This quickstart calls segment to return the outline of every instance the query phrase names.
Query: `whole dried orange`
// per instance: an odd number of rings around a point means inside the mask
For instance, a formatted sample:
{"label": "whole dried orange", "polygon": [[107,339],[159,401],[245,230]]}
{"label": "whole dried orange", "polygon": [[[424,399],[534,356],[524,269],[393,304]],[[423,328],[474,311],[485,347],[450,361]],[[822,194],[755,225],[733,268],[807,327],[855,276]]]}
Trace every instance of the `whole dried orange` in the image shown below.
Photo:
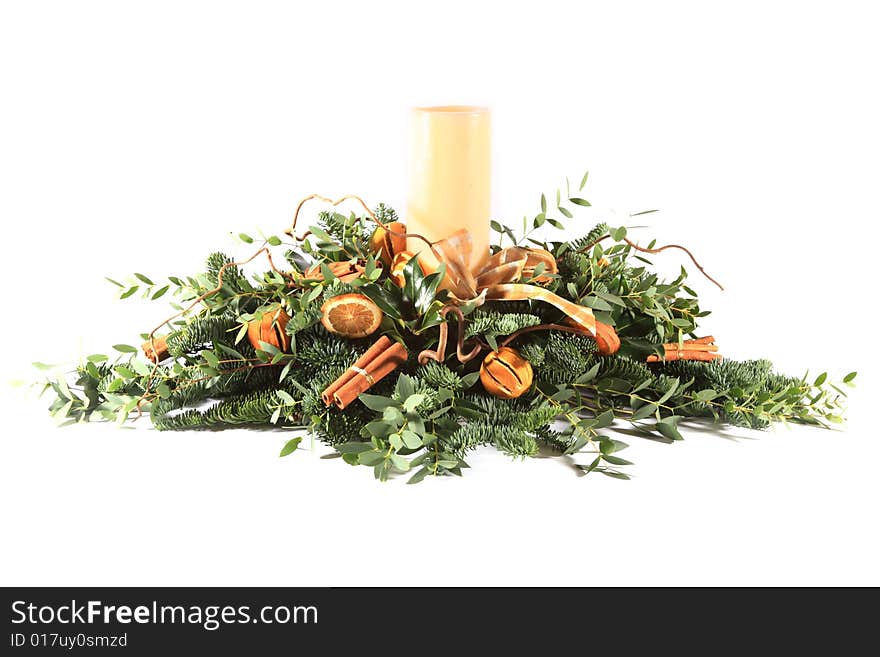
{"label": "whole dried orange", "polygon": [[252,320],[248,323],[247,335],[252,346],[256,349],[262,349],[260,342],[264,342],[286,352],[290,345],[290,339],[286,332],[286,327],[290,319],[288,315],[281,307],[265,311],[260,318]]}
{"label": "whole dried orange", "polygon": [[353,293],[340,295],[329,299],[323,304],[321,310],[322,314],[321,321],[323,325],[329,332],[349,338],[360,338],[368,336],[375,332],[380,326],[383,315],[378,306],[370,299],[364,295]]}

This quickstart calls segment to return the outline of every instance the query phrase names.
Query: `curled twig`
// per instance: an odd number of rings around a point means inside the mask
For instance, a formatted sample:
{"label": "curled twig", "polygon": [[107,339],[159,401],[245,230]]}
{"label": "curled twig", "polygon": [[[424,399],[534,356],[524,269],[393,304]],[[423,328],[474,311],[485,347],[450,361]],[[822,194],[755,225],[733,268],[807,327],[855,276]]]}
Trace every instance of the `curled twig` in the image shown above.
{"label": "curled twig", "polygon": [[308,231],[298,238],[295,233],[299,215],[302,208],[308,201],[317,200],[327,203],[335,207],[349,200],[356,201],[367,213],[374,222],[380,226],[390,234],[399,237],[408,237],[418,239],[426,243],[429,247],[433,245],[431,241],[419,234],[396,231],[377,218],[375,214],[359,196],[351,194],[346,195],[334,200],[318,194],[311,194],[300,201],[295,211],[291,227],[284,232],[297,241],[304,241],[309,235],[311,231]]}
{"label": "curled twig", "polygon": [[[222,290],[223,286],[223,277],[227,268],[241,266],[249,263],[265,252],[272,271],[290,279],[290,274],[279,270],[275,265],[268,247],[264,246],[246,260],[226,263],[219,269],[217,279],[217,286],[194,299],[189,306],[169,317],[162,322],[149,333],[149,344],[154,353],[157,347],[155,335],[162,327],[168,325],[175,319],[187,314],[203,301]],[[137,420],[142,414],[142,406],[149,396],[151,386],[160,367],[160,363],[156,360],[144,387],[144,391],[137,403]]]}
{"label": "curled twig", "polygon": [[[675,244],[670,244],[655,248],[650,248],[642,247],[625,237],[622,239],[631,247],[640,252],[652,254],[659,253],[667,249],[678,249],[684,251],[690,258],[693,263],[705,277],[723,291],[724,287],[720,283],[707,273],[697,260],[689,249],[681,245]],[[590,249],[597,244],[612,236],[607,234],[578,250],[578,252],[584,252]]]}
{"label": "curled twig", "polygon": [[500,343],[501,348],[507,346],[516,339],[522,335],[531,332],[543,330],[556,330],[573,333],[590,337],[594,337],[592,333],[581,327],[570,326],[559,324],[549,323],[525,327],[509,335],[504,341]]}
{"label": "curled twig", "polygon": [[[456,346],[456,354],[459,361],[465,363],[478,356],[484,347],[478,342],[470,352],[464,353],[465,318],[461,310],[453,304],[445,305],[439,312],[444,317],[450,312],[456,315],[458,323],[458,332]],[[430,350],[424,350],[418,354],[418,362],[425,365],[430,359],[441,363],[445,360],[448,335],[448,322],[444,322],[439,325],[440,334],[436,351]]]}

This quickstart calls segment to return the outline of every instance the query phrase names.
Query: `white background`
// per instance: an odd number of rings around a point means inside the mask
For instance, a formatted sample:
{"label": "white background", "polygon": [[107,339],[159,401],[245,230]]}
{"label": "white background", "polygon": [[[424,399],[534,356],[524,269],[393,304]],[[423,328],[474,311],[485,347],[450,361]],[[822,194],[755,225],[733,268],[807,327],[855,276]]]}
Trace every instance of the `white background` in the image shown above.
{"label": "white background", "polygon": [[[873,427],[877,399],[875,246],[879,140],[876,65],[880,57],[871,2],[601,3],[373,3],[5,2],[0,10],[0,216],[3,226],[3,354],[0,583],[8,585],[651,584],[880,584],[876,503],[880,441]],[[643,236],[688,244],[728,290],[721,294],[695,275],[692,281],[714,313],[704,324],[731,357],[771,356],[788,373],[861,371],[846,431],[793,430],[694,432],[673,446],[632,439],[633,482],[579,476],[564,458],[515,462],[489,451],[475,455],[465,479],[379,484],[367,468],[354,469],[305,450],[279,460],[280,432],[158,433],[143,425],[129,432],[98,425],[56,430],[39,403],[5,381],[36,378],[29,361],[60,362],[136,339],[167,314],[164,304],[117,300],[103,277],[141,271],[156,277],[197,271],[206,252],[232,246],[228,231],[282,231],[303,195],[352,193],[404,207],[406,108],[429,103],[485,103],[494,109],[494,215],[510,222],[535,211],[539,194],[589,167],[592,210],[579,214],[572,237],[602,218],[621,224],[629,212],[659,207]],[[674,272],[679,255],[666,252],[655,261]]]}

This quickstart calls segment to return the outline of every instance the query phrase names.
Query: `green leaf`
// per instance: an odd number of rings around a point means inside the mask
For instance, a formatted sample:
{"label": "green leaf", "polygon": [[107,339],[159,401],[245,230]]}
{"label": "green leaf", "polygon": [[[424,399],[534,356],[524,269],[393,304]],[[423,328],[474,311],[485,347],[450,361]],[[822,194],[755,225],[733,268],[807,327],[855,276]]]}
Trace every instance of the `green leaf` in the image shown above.
{"label": "green leaf", "polygon": [[595,379],[598,373],[602,363],[596,363],[585,373],[577,378],[575,384],[585,384]]}
{"label": "green leaf", "polygon": [[324,288],[322,284],[318,284],[313,287],[308,293],[305,297],[305,302],[308,303],[313,301],[319,297],[323,292]]}
{"label": "green leaf", "polygon": [[136,373],[127,367],[120,365],[115,367],[116,372],[117,372],[123,377],[127,379],[133,379],[137,377]]}
{"label": "green leaf", "polygon": [[386,316],[395,319],[401,319],[401,307],[403,303],[402,293],[398,287],[392,283],[390,289],[379,285],[365,285],[360,290],[367,296],[376,303]]}
{"label": "green leaf", "polygon": [[269,355],[274,356],[282,352],[274,345],[259,339],[260,350],[264,352]]}
{"label": "green leaf", "polygon": [[659,405],[661,405],[665,402],[675,393],[679,386],[680,381],[676,377],[672,383],[669,387],[660,398],[655,402]]}
{"label": "green leaf", "polygon": [[134,274],[136,278],[150,286],[154,285],[154,282],[149,278],[143,274],[140,273],[136,273]]}
{"label": "green leaf", "polygon": [[595,423],[592,428],[595,429],[601,429],[606,428],[612,425],[614,421],[615,416],[613,410],[607,410],[595,418]]}
{"label": "green leaf", "polygon": [[[437,271],[423,278],[419,281],[415,290],[415,295],[412,299],[418,313],[423,314],[428,311],[436,296],[436,291],[439,285],[445,277],[445,265],[441,265]],[[414,257],[411,262],[417,260]]]}
{"label": "green leaf", "polygon": [[399,397],[397,398],[405,399],[415,394],[416,390],[415,383],[411,377],[405,374],[401,374],[398,378],[395,388],[395,394]]}
{"label": "green leaf", "polygon": [[601,456],[595,458],[595,459],[589,466],[578,464],[577,467],[579,468],[586,474],[593,471],[601,462]]}
{"label": "green leaf", "polygon": [[603,437],[600,443],[600,450],[603,455],[606,455],[626,449],[629,445],[625,442]]}
{"label": "green leaf", "polygon": [[542,214],[546,214],[547,208],[547,204],[546,197],[543,193],[541,196],[540,205]]}
{"label": "green leaf", "polygon": [[414,303],[415,301],[424,276],[417,257],[413,257],[407,262],[402,271],[402,273],[405,283],[403,289],[403,294],[404,298]]}
{"label": "green leaf", "polygon": [[421,404],[425,399],[425,395],[416,393],[410,396],[405,399],[403,403],[403,408],[405,412],[411,412],[415,410],[417,406]]}
{"label": "green leaf", "polygon": [[151,297],[151,300],[156,300],[162,297],[170,289],[170,285],[165,285],[157,290]]}
{"label": "green leaf", "polygon": [[713,389],[708,388],[701,390],[697,391],[694,395],[695,400],[702,402],[709,402],[718,397],[719,393]]}
{"label": "green leaf", "polygon": [[298,447],[302,441],[302,437],[296,437],[287,441],[283,447],[279,455],[281,457],[287,456],[295,451]]}
{"label": "green leaf", "polygon": [[360,464],[368,466],[374,466],[380,464],[385,460],[383,454],[376,451],[366,451],[358,454],[358,460]]}
{"label": "green leaf", "polygon": [[396,427],[402,425],[404,422],[404,416],[398,406],[389,406],[382,409],[383,416],[383,420],[391,425]]}
{"label": "green leaf", "polygon": [[208,350],[201,351],[201,355],[205,360],[209,366],[215,369],[219,369],[220,365],[219,359],[213,352]]}
{"label": "green leaf", "polygon": [[247,333],[249,327],[247,322],[243,322],[238,331],[235,338],[234,344],[238,344],[244,337]]}
{"label": "green leaf", "polygon": [[366,406],[372,410],[377,411],[382,411],[386,408],[400,406],[394,399],[387,397],[362,393],[357,398]]}
{"label": "green leaf", "polygon": [[624,473],[611,470],[606,470],[598,470],[604,475],[615,479],[624,480],[630,480],[630,476]]}
{"label": "green leaf", "polygon": [[843,382],[848,384],[852,382],[856,377],[858,372],[854,371],[849,373],[843,378]]}
{"label": "green leaf", "polygon": [[122,353],[136,353],[139,351],[136,347],[126,344],[118,344],[113,346],[114,349]]}
{"label": "green leaf", "polygon": [[149,376],[151,372],[150,366],[145,362],[138,359],[131,359],[130,364],[133,369],[141,376]]}
{"label": "green leaf", "polygon": [[657,403],[647,403],[635,411],[631,417],[631,421],[637,421],[645,419],[657,412],[658,408]]}
{"label": "green leaf", "polygon": [[405,428],[401,433],[401,437],[404,444],[407,448],[412,450],[420,448],[423,444],[421,438],[415,433]]}
{"label": "green leaf", "polygon": [[586,297],[581,300],[582,305],[584,305],[592,309],[596,310],[613,311],[612,306],[604,300],[592,295]]}
{"label": "green leaf", "polygon": [[594,293],[596,296],[610,303],[621,307],[626,308],[625,302],[618,296],[610,293],[599,290],[595,290]]}
{"label": "green leaf", "polygon": [[677,425],[679,420],[679,416],[669,416],[657,422],[654,428],[663,436],[671,440],[684,440],[678,429]]}
{"label": "green leaf", "polygon": [[467,389],[473,386],[479,378],[480,374],[479,372],[473,372],[462,377],[462,389]]}
{"label": "green leaf", "polygon": [[410,467],[409,461],[396,453],[392,453],[390,456],[390,460],[394,467],[399,470],[403,472],[409,471]]}
{"label": "green leaf", "polygon": [[591,203],[585,199],[578,197],[573,197],[568,199],[570,203],[584,207],[591,207]]}
{"label": "green leaf", "polygon": [[626,236],[627,232],[626,227],[621,226],[610,230],[610,234],[613,240],[618,241],[623,241]]}
{"label": "green leaf", "polygon": [[276,394],[281,400],[283,402],[288,405],[295,405],[297,402],[287,391],[278,389],[280,390],[276,390]]}
{"label": "green leaf", "polygon": [[252,237],[245,233],[239,233],[238,237],[241,241],[245,243],[250,244],[254,241]]}
{"label": "green leaf", "polygon": [[102,376],[94,362],[88,361],[86,363],[86,370],[89,375],[94,378],[99,380]]}
{"label": "green leaf", "polygon": [[579,191],[583,190],[587,182],[589,174],[588,170],[587,172],[585,172],[580,183],[579,187]]}
{"label": "green leaf", "polygon": [[164,383],[158,385],[156,390],[161,398],[166,399],[171,396],[171,391],[168,385]]}
{"label": "green leaf", "polygon": [[125,299],[130,297],[136,293],[140,289],[138,285],[134,285],[120,295],[119,299]]}
{"label": "green leaf", "polygon": [[120,288],[124,287],[125,286],[121,283],[111,278],[107,277],[104,279]]}
{"label": "green leaf", "polygon": [[349,442],[341,444],[335,446],[336,451],[342,454],[358,454],[373,449],[371,443],[361,442]]}
{"label": "green leaf", "polygon": [[267,243],[272,246],[278,246],[282,244],[282,240],[278,237],[273,235],[268,238],[267,239]]}
{"label": "green leaf", "polygon": [[816,378],[813,385],[816,387],[818,387],[825,383],[827,379],[827,372],[823,372]]}
{"label": "green leaf", "polygon": [[419,470],[408,479],[407,484],[416,484],[422,481],[430,473],[429,469],[426,465]]}
{"label": "green leaf", "polygon": [[609,455],[604,455],[603,460],[613,465],[622,466],[633,465],[632,462],[617,456]]}

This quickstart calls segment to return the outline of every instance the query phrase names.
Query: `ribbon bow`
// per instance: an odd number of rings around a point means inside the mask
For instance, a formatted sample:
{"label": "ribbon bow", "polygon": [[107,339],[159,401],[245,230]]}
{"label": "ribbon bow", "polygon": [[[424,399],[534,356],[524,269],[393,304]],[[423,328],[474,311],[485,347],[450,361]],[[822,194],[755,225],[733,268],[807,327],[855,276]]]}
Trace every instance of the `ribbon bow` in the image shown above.
{"label": "ribbon bow", "polygon": [[528,250],[520,247],[508,247],[491,256],[478,271],[472,273],[469,264],[473,248],[472,236],[468,230],[461,229],[444,239],[433,244],[431,250],[439,262],[446,265],[446,275],[441,286],[449,291],[451,299],[458,304],[473,302],[480,306],[485,300],[521,300],[536,299],[550,304],[562,311],[579,327],[594,337],[597,333],[597,321],[589,308],[575,304],[539,286],[513,282],[521,279],[527,260]]}

